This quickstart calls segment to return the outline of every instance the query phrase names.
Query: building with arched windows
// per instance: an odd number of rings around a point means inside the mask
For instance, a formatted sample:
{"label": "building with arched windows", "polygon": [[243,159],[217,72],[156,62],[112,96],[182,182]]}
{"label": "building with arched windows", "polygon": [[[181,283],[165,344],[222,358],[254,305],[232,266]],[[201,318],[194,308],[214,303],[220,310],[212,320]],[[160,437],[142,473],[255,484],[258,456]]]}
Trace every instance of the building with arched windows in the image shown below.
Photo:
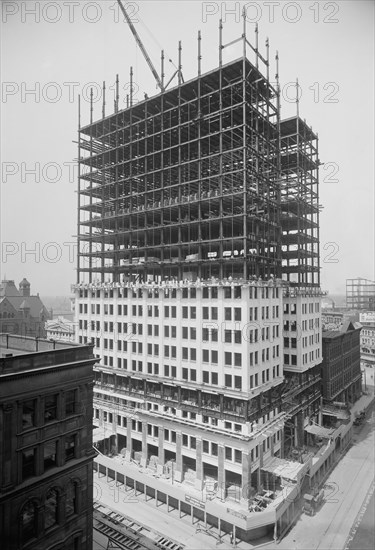
{"label": "building with arched windows", "polygon": [[92,385],[94,357],[92,346],[63,343],[4,334],[0,334],[0,533],[1,547],[10,550],[25,548],[32,550],[92,550],[92,519],[93,469],[92,462],[95,455],[92,445]]}

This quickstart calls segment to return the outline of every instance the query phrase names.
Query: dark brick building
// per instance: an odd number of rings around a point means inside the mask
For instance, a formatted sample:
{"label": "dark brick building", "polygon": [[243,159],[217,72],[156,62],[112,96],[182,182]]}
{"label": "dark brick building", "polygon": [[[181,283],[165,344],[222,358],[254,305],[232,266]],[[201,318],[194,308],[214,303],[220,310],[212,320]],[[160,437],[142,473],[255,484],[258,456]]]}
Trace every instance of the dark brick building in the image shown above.
{"label": "dark brick building", "polygon": [[93,482],[92,462],[95,455],[92,445],[92,387],[94,356],[90,345],[80,346],[0,334],[1,357],[0,362],[0,534],[1,548],[10,550],[23,548],[33,550],[92,550],[92,504]]}
{"label": "dark brick building", "polygon": [[38,294],[32,296],[30,284],[25,278],[19,283],[19,289],[17,289],[13,280],[3,280],[0,284],[0,333],[18,334],[23,336],[42,337],[46,337],[45,322],[52,317],[44,305]]}
{"label": "dark brick building", "polygon": [[326,404],[337,402],[353,403],[360,397],[361,393],[360,345],[360,334],[361,328],[349,321],[346,321],[339,330],[323,331],[322,335],[323,345],[323,360],[321,369],[322,377],[322,391],[323,399]]}

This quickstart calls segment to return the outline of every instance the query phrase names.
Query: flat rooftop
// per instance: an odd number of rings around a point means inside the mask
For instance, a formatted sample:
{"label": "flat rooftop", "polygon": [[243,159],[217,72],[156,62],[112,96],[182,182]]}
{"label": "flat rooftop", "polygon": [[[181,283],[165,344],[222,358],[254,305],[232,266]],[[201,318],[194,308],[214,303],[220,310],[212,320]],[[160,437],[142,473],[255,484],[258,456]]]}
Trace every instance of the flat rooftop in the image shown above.
{"label": "flat rooftop", "polygon": [[94,358],[92,345],[85,345],[66,342],[59,342],[51,340],[41,339],[1,333],[0,336],[0,376],[15,374],[22,371],[31,370],[81,361],[86,361]]}

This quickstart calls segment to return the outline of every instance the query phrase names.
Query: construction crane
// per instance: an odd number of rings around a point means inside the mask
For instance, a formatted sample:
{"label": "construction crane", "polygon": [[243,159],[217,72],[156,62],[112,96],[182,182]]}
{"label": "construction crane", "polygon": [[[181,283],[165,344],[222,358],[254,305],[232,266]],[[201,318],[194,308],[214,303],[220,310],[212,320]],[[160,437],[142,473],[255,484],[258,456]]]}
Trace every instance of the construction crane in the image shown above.
{"label": "construction crane", "polygon": [[126,11],[126,10],[121,0],[117,0],[120,8],[127,22],[144,57],[156,81],[158,87],[160,88],[161,92],[165,92],[165,88],[162,81],[149,56],[130,18]]}

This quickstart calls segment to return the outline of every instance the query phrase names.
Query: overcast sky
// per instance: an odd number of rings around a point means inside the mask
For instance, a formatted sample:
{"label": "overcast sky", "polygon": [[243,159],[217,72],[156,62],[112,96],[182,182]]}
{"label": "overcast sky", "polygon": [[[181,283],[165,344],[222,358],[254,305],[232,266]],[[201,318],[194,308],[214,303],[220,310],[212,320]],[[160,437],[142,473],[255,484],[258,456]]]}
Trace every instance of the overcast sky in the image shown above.
{"label": "overcast sky", "polygon": [[[99,85],[105,80],[108,88],[106,114],[113,113],[113,86],[118,72],[120,80],[120,106],[125,107],[126,95],[129,91],[129,69],[132,64],[138,99],[157,92],[154,79],[127,25],[119,15],[117,4],[114,0],[91,2],[82,1],[36,2],[29,0],[16,2],[2,1],[2,88],[1,157],[2,165],[1,202],[2,278],[15,279],[17,284],[25,276],[31,282],[32,292],[47,295],[69,294],[71,283],[75,282],[75,259],[74,248],[77,216],[76,173],[73,162],[76,157],[78,94],[82,94],[82,125],[89,122],[89,90],[91,86],[99,96]],[[224,21],[224,44],[238,37],[242,34],[241,8],[246,4],[248,38],[253,44],[255,21],[259,24],[259,42],[261,51],[265,54],[265,39],[270,37],[271,79],[275,73],[274,55],[278,49],[280,58],[280,79],[283,92],[281,117],[294,116],[293,89],[288,85],[298,77],[301,88],[300,113],[319,135],[320,160],[324,163],[320,170],[321,243],[322,288],[333,293],[345,291],[345,279],[359,276],[374,279],[374,1],[309,2],[210,2],[190,1],[142,2],[127,2],[128,11],[152,59],[159,71],[161,47],[176,65],[178,41],[182,41],[182,64],[185,81],[197,75],[197,31],[202,31],[202,70],[214,69],[218,62],[218,27],[220,15]],[[235,46],[225,50],[224,62],[240,57],[241,49]],[[174,73],[173,64],[166,62],[166,80]],[[101,101],[95,103],[94,117],[101,117]]]}

